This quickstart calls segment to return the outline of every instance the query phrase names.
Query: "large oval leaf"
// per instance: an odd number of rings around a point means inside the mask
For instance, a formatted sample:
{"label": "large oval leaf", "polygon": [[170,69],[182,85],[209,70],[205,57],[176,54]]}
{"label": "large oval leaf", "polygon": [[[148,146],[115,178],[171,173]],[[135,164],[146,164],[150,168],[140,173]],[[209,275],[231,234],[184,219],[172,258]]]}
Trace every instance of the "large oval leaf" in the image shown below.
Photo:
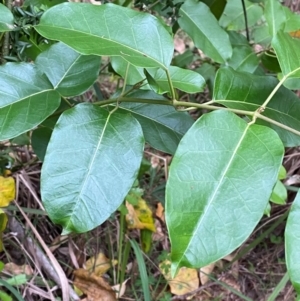
{"label": "large oval leaf", "polygon": [[62,96],[67,97],[79,95],[86,91],[96,80],[99,74],[101,58],[98,56],[82,55],[73,50],[73,49],[62,43],[56,43],[38,56],[35,62],[37,66],[48,78],[54,87],[55,90],[59,92]]}
{"label": "large oval leaf", "polygon": [[240,245],[250,234],[262,216],[277,178],[278,172],[283,158],[284,148],[277,134],[273,130],[263,126],[248,124],[243,120],[230,112],[220,110],[204,115],[194,124],[181,141],[172,162],[166,190],[166,219],[172,247],[171,257],[173,264],[173,271],[182,266],[193,267],[203,267],[227,255]]}
{"label": "large oval leaf", "polygon": [[33,64],[19,63],[7,63],[0,67],[0,141],[15,137],[33,128],[39,124],[55,111],[58,107],[60,103],[60,97],[58,93],[54,91],[52,86],[46,77],[40,74],[37,69]]}
{"label": "large oval leaf", "polygon": [[12,31],[15,27],[14,26],[14,17],[10,10],[4,5],[0,3],[0,32]]}
{"label": "large oval leaf", "polygon": [[91,104],[81,104],[61,114],[50,140],[42,169],[41,186],[42,198],[46,209],[53,222],[63,225],[64,233],[75,232],[85,232],[94,228],[105,221],[121,204],[132,185],[138,173],[143,153],[144,139],[140,125],[130,114],[124,115],[117,112],[111,114],[107,111]]}
{"label": "large oval leaf", "polygon": [[39,33],[47,38],[61,41],[83,54],[89,54],[115,56],[120,56],[134,65],[142,67],[158,67],[167,68],[171,62],[174,48],[171,36],[161,23],[153,16],[149,14],[139,12],[113,4],[108,4],[97,6],[85,3],[63,3],[47,10],[43,15],[39,25],[35,28]]}
{"label": "large oval leaf", "polygon": [[[257,110],[264,102],[279,82],[274,77],[253,75],[248,73],[234,71],[230,68],[220,68],[215,79],[214,96],[213,95],[214,101],[230,108],[252,111]],[[299,98],[291,91],[283,87],[281,87],[274,95],[264,111],[263,115],[290,127],[300,131],[300,118],[298,113],[300,110],[300,105]],[[269,126],[275,130],[279,135],[285,146],[290,147],[300,145],[300,138],[299,136],[272,124],[259,119],[257,119],[257,123]]]}
{"label": "large oval leaf", "polygon": [[298,192],[294,201],[291,208],[288,218],[285,231],[285,247],[286,263],[288,272],[292,283],[298,295],[300,295],[300,256],[299,258],[300,250],[300,235],[299,237],[300,229],[300,193]]}
{"label": "large oval leaf", "polygon": [[208,56],[217,62],[223,63],[232,56],[232,50],[228,35],[219,25],[217,20],[211,12],[209,8],[206,4],[199,2],[195,0],[186,0],[180,9],[180,17],[178,21],[180,26],[193,40],[196,46],[204,52]]}

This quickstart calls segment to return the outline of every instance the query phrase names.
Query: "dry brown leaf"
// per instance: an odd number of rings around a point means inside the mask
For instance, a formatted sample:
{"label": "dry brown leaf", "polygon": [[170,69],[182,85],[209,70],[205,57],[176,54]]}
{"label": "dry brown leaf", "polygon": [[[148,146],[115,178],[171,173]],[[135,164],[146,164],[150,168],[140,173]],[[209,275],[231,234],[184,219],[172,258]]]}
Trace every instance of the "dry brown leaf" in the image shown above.
{"label": "dry brown leaf", "polygon": [[74,271],[74,275],[75,277],[74,281],[74,285],[78,288],[85,294],[87,295],[87,299],[90,301],[116,301],[115,293],[110,286],[106,283],[104,279],[98,276],[83,269],[79,269]]}
{"label": "dry brown leaf", "polygon": [[126,285],[127,281],[131,278],[129,278],[125,280],[121,285],[119,284],[112,286],[112,288],[116,293],[117,298],[121,298],[124,294],[126,290]]}
{"label": "dry brown leaf", "polygon": [[156,212],[157,213],[155,213],[158,218],[162,221],[165,222],[165,219],[164,208],[160,202],[157,205]]}
{"label": "dry brown leaf", "polygon": [[97,255],[96,262],[94,256],[87,260],[85,264],[86,268],[89,272],[93,272],[95,275],[100,276],[107,272],[110,269],[111,265],[115,265],[117,262],[116,260],[112,261],[108,258],[102,253],[101,252]]}
{"label": "dry brown leaf", "polygon": [[176,295],[183,295],[191,292],[195,290],[199,287],[199,282],[198,271],[195,269],[188,268],[184,267],[180,268],[175,278],[172,279],[171,274],[171,262],[167,260],[166,260],[159,265],[161,272],[167,281],[170,287],[171,293],[175,294]]}
{"label": "dry brown leaf", "polygon": [[3,271],[15,276],[15,275],[24,274],[28,276],[30,276],[34,273],[33,272],[32,268],[28,265],[24,265],[20,266],[12,262],[8,263],[6,263],[4,267]]}
{"label": "dry brown leaf", "polygon": [[208,265],[201,268],[200,271],[200,281],[202,285],[206,284],[209,280],[209,279],[208,275],[211,274],[215,266],[215,263],[212,263]]}

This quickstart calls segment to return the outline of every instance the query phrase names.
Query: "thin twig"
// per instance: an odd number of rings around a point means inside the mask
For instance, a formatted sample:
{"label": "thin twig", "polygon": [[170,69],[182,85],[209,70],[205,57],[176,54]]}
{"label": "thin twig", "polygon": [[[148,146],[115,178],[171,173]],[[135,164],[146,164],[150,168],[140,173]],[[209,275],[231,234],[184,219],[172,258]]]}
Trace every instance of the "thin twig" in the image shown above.
{"label": "thin twig", "polygon": [[41,261],[40,264],[52,279],[58,284],[62,291],[63,299],[65,301],[69,301],[70,297],[74,300],[80,300],[78,296],[75,292],[69,285],[68,280],[65,274],[57,260],[49,249],[40,235],[27,216],[20,207],[17,202],[14,203],[19,210],[28,224],[44,250],[48,257],[48,259],[45,255],[30,237],[25,237],[25,233],[23,234],[25,238],[26,243],[28,244],[29,250],[35,253],[37,258]]}

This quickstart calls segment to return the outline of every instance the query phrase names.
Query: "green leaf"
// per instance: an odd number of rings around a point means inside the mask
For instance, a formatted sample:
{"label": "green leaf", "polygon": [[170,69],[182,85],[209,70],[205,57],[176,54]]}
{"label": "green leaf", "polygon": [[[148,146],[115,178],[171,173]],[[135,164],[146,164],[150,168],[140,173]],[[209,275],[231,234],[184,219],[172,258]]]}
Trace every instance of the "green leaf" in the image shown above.
{"label": "green leaf", "polygon": [[289,34],[279,31],[272,41],[272,45],[276,53],[283,75],[287,78],[291,79],[290,84],[286,81],[284,85],[291,89],[300,89],[300,52],[299,54],[300,41],[292,38]]}
{"label": "green leaf", "polygon": [[214,16],[218,19],[220,18],[225,8],[227,1],[228,0],[201,0],[201,2],[204,2],[210,9]]}
{"label": "green leaf", "polygon": [[240,47],[242,46],[249,47],[249,43],[247,39],[243,34],[233,31],[228,31],[228,33],[232,47]]}
{"label": "green leaf", "polygon": [[[146,80],[142,83],[144,84],[147,82],[146,77],[144,73],[144,68],[134,66],[130,63],[128,67],[128,62],[124,59],[122,57],[116,56],[111,58],[111,64],[114,71],[124,78],[127,73],[127,79],[126,81],[127,85],[134,85],[143,80]],[[148,85],[144,85],[140,88],[149,90],[151,89],[149,85],[147,84]]]}
{"label": "green leaf", "polygon": [[[270,76],[260,76],[247,73],[234,71],[230,68],[221,68],[218,72],[215,81],[214,94],[213,98],[216,103],[219,103],[229,108],[252,111],[256,110],[262,105],[269,95],[274,89],[278,83],[276,79]],[[300,110],[300,105],[299,98],[291,91],[283,87],[281,87],[274,95],[264,111],[263,115],[297,130],[300,130],[300,118],[298,113]],[[257,119],[257,123],[266,125],[277,131],[285,146],[290,147],[300,145],[300,138],[299,136],[265,121]]]}
{"label": "green leaf", "polygon": [[259,27],[255,28],[252,32],[252,38],[256,44],[259,44],[263,46],[263,47],[267,47],[270,45],[272,38],[270,35],[269,31],[269,27],[266,25],[260,25]]}
{"label": "green leaf", "polygon": [[185,68],[190,64],[193,62],[194,57],[194,53],[189,49],[184,52],[184,53],[176,55],[173,59],[172,64],[173,65],[181,68]]}
{"label": "green leaf", "polygon": [[[226,5],[225,10],[220,20],[220,25],[230,30],[243,30],[246,28],[242,2],[241,0],[228,0]],[[251,27],[256,24],[257,21],[261,18],[263,14],[263,10],[261,6],[255,3],[251,3],[250,1],[245,0],[246,10],[247,15],[248,19],[248,26]]]}
{"label": "green leaf", "polygon": [[278,179],[281,180],[285,179],[287,177],[287,173],[286,170],[283,165],[281,165],[280,170],[278,175]]}
{"label": "green leaf", "polygon": [[37,69],[33,64],[19,63],[7,63],[0,67],[0,140],[6,140],[17,136],[34,128],[44,120],[56,110],[60,103],[60,97],[58,93],[54,91],[52,86],[46,77],[40,74]]}
{"label": "green leaf", "polygon": [[266,19],[269,28],[269,32],[272,37],[274,37],[281,28],[282,30],[286,21],[286,14],[285,16],[284,8],[278,0],[267,0],[265,6],[265,11],[264,15]]}
{"label": "green leaf", "polygon": [[46,152],[52,133],[52,129],[46,127],[42,127],[33,131],[31,138],[32,146],[35,153],[41,161],[44,161],[44,159]]}
{"label": "green leaf", "polygon": [[255,53],[253,52],[251,47],[249,46],[241,46],[237,47],[233,47],[233,53],[231,58],[228,62],[228,65],[234,69],[234,70],[247,72],[252,73],[256,70],[259,64],[259,60]]}
{"label": "green leaf", "polygon": [[273,52],[274,51],[265,51],[261,56],[261,61],[264,67],[269,70],[277,73],[282,71],[281,70],[276,56]]}
{"label": "green leaf", "polygon": [[277,180],[277,182],[272,192],[270,199],[270,201],[276,204],[282,205],[286,204],[287,194],[287,190],[286,188],[280,180]]}
{"label": "green leaf", "polygon": [[101,57],[89,55],[83,56],[76,52],[71,48],[61,42],[53,45],[47,50],[41,53],[36,60],[36,64],[39,70],[46,75],[52,84],[55,90],[59,92],[63,97],[67,97],[79,95],[86,91],[97,79],[100,69]]}
{"label": "green leaf", "polygon": [[2,32],[11,31],[15,29],[14,24],[14,17],[10,10],[4,5],[0,3],[0,32]]}
{"label": "green leaf", "polygon": [[195,44],[195,46],[202,50],[209,57],[219,63],[223,63],[230,58],[232,54],[232,50],[228,35],[219,25],[217,20],[213,14],[210,11],[207,5],[201,2],[194,0],[187,0],[181,7],[179,12],[180,16],[178,21],[181,28],[191,37]]}
{"label": "green leaf", "polygon": [[[166,105],[145,104],[139,103],[124,103],[126,102],[120,104],[119,110],[130,113],[138,120],[142,127],[145,139],[152,147],[169,154],[174,154],[182,137],[192,125],[194,121],[188,113],[184,112],[179,112],[174,109],[174,107]],[[127,95],[133,98],[149,99],[156,100],[166,100],[165,98],[150,91],[138,91]]]}
{"label": "green leaf", "polygon": [[[190,93],[195,93],[200,92],[204,90],[205,83],[205,79],[198,73],[194,71],[180,68],[175,66],[170,66],[169,69],[170,75],[173,85],[173,87],[185,92]],[[163,69],[148,69],[148,71],[159,86],[159,93],[162,94],[170,91],[170,89],[166,73]]]}
{"label": "green leaf", "polygon": [[41,194],[46,209],[53,222],[63,225],[63,233],[88,231],[103,223],[120,205],[129,191],[137,176],[142,158],[143,153],[144,141],[142,130],[139,124],[130,114],[124,115],[117,112],[111,114],[107,111],[91,104],[86,103],[78,105],[62,114],[57,123],[50,140],[42,169],[41,182]]}
{"label": "green leaf", "polygon": [[[160,69],[149,68],[144,73],[144,69],[130,65],[127,74],[127,85],[133,85],[141,81],[146,78],[149,84],[156,93],[162,94],[170,91],[170,89],[166,73],[164,70]],[[191,70],[184,69],[174,66],[169,66],[169,71],[173,86],[175,88],[188,93],[195,93],[203,91],[205,85],[205,81],[203,77],[199,74]],[[112,66],[117,73],[124,77],[126,76],[127,62],[123,59],[118,57],[112,58]],[[142,87],[145,88],[151,89],[148,85]]]}
{"label": "green leaf", "polygon": [[73,48],[80,53],[85,54],[116,56],[121,56],[127,61],[134,65],[142,67],[158,67],[167,68],[170,64],[173,54],[174,47],[172,38],[160,21],[150,14],[139,12],[113,4],[108,4],[97,6],[85,3],[64,3],[55,6],[46,11],[43,15],[38,26],[35,27],[38,32],[47,38],[61,41]]}
{"label": "green leaf", "polygon": [[300,250],[300,239],[299,235],[300,229],[300,192],[298,192],[294,201],[292,205],[291,210],[288,217],[285,232],[285,248],[286,264],[289,276],[292,283],[297,293],[299,299],[300,293],[300,262],[299,258]]}
{"label": "green leaf", "polygon": [[216,67],[208,63],[203,63],[199,68],[195,69],[195,72],[197,72],[201,75],[202,75],[206,82],[208,86],[210,93],[213,94],[213,90],[214,82],[216,74]]}
{"label": "green leaf", "polygon": [[182,139],[171,164],[169,177],[166,190],[166,220],[172,247],[171,254],[173,275],[180,266],[199,268],[214,262],[230,253],[247,239],[262,216],[267,204],[278,175],[284,152],[283,146],[277,134],[272,129],[254,124],[250,125],[231,112],[219,110],[202,116],[195,123]]}

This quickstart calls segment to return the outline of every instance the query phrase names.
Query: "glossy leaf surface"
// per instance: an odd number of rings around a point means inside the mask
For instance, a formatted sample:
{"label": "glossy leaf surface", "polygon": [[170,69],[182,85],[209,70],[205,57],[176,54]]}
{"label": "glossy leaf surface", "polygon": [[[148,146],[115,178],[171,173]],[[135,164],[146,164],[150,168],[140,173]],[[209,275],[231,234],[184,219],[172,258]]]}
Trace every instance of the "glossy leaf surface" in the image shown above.
{"label": "glossy leaf surface", "polygon": [[46,77],[40,74],[37,69],[33,64],[19,63],[7,63],[0,67],[0,140],[5,140],[19,135],[33,128],[39,124],[56,110],[60,103],[60,97],[58,93],[54,91],[52,86]]}
{"label": "glossy leaf surface", "polygon": [[[205,85],[205,81],[203,77],[199,74],[191,70],[183,69],[175,66],[171,66],[168,68],[173,86],[175,88],[188,93],[195,93],[203,91]],[[112,66],[117,73],[124,77],[125,77],[127,73],[127,84],[133,85],[141,81],[146,78],[144,68],[136,67],[132,65],[128,65],[126,61],[120,57],[115,57],[111,59],[112,63]],[[158,69],[150,68],[146,70],[146,71],[155,82],[155,89],[157,93],[162,94],[170,91],[170,89],[166,73],[163,69]],[[149,85],[143,85],[142,88],[145,89],[151,89]],[[149,84],[153,86],[149,81],[149,76],[148,79]]]}
{"label": "glossy leaf surface", "polygon": [[210,9],[210,10],[217,19],[219,19],[221,16],[225,8],[227,0],[201,0],[201,2],[204,2]]}
{"label": "glossy leaf surface", "polygon": [[267,204],[276,180],[283,156],[284,148],[276,132],[266,127],[257,125],[250,125],[233,113],[219,110],[202,116],[195,123],[182,139],[171,164],[169,177],[166,190],[166,220],[172,247],[171,256],[173,264],[173,272],[182,266],[191,267],[203,267],[223,257],[231,252],[247,239],[262,216]]}
{"label": "glossy leaf surface", "polygon": [[120,56],[134,65],[142,67],[158,67],[167,68],[171,61],[174,48],[172,38],[161,22],[151,15],[146,13],[142,13],[113,4],[108,4],[97,6],[85,3],[63,3],[47,10],[43,15],[39,24],[36,29],[39,33],[47,38],[61,41],[83,54],[105,55],[112,56]]}
{"label": "glossy leaf surface", "polygon": [[288,218],[285,231],[285,247],[286,263],[288,272],[292,283],[299,297],[300,295],[300,263],[299,259],[300,249],[300,235],[299,237],[300,229],[300,193],[298,192],[294,201],[291,208]]}
{"label": "glossy leaf surface", "polygon": [[41,127],[33,131],[32,135],[31,136],[31,142],[33,149],[35,153],[38,157],[40,161],[44,161],[44,159],[46,152],[52,133],[53,130],[49,128],[45,127]]}
{"label": "glossy leaf surface", "polygon": [[[159,150],[167,153],[174,154],[182,137],[192,125],[194,121],[188,113],[184,112],[179,112],[171,106],[165,105],[130,103],[121,103],[119,110],[130,113],[138,120],[142,127],[145,139],[152,147]],[[163,97],[158,95],[151,91],[138,91],[129,95],[130,97],[148,99],[167,100]]]}
{"label": "glossy leaf surface", "polygon": [[62,114],[57,123],[50,140],[42,169],[41,186],[42,198],[46,209],[53,222],[63,225],[64,233],[75,232],[85,232],[94,228],[104,222],[121,204],[131,187],[138,173],[142,157],[144,144],[143,134],[140,125],[130,114],[124,115],[117,112],[110,115],[108,111],[90,104],[80,104]]}
{"label": "glossy leaf surface", "polygon": [[210,12],[209,7],[205,4],[201,2],[194,0],[186,0],[180,9],[180,17],[178,21],[181,28],[191,37],[195,44],[195,46],[202,50],[209,57],[219,63],[223,63],[232,56],[232,50],[228,35],[219,25],[217,20],[214,15]]}
{"label": "glossy leaf surface", "polygon": [[79,95],[86,91],[96,80],[99,73],[101,60],[99,56],[85,55],[87,56],[81,55],[68,46],[60,42],[53,45],[47,50],[41,53],[36,60],[36,64],[40,71],[46,75],[52,84],[55,90],[59,92],[62,96],[67,97]]}
{"label": "glossy leaf surface", "polygon": [[[246,28],[244,14],[243,10],[242,1],[238,0],[228,0],[226,5],[225,10],[220,20],[220,25],[230,30],[243,30]],[[251,3],[250,1],[245,0],[246,10],[248,22],[248,26],[251,27],[262,17],[263,11],[262,7],[255,3]]]}
{"label": "glossy leaf surface", "polygon": [[286,21],[286,16],[285,14],[283,5],[277,0],[267,0],[265,6],[265,12],[264,14],[269,28],[269,32],[271,36],[275,36],[279,30],[284,28],[284,24]]}
{"label": "glossy leaf surface", "polygon": [[9,9],[4,5],[1,2],[0,4],[0,32],[12,31],[15,27],[14,26],[14,19],[13,15]]}
{"label": "glossy leaf surface", "polygon": [[[218,71],[215,82],[214,97],[215,102],[219,103],[227,107],[242,110],[255,111],[261,106],[279,82],[275,78],[266,76],[258,76],[247,73],[234,71],[230,68],[222,68]],[[283,87],[281,87],[275,94],[262,114],[272,119],[300,131],[300,117],[298,113],[300,109],[300,105],[299,98],[291,91]],[[295,146],[300,145],[300,137],[288,131],[278,127],[273,124],[257,119],[257,123],[266,125],[277,131],[285,146]]]}
{"label": "glossy leaf surface", "polygon": [[233,53],[231,58],[228,62],[228,65],[234,69],[234,70],[247,72],[252,73],[255,71],[259,64],[259,60],[257,56],[252,50],[250,46],[239,46],[241,47],[236,47],[233,49]]}
{"label": "glossy leaf surface", "polygon": [[272,45],[276,53],[282,72],[284,76],[288,77],[288,80],[284,83],[288,88],[293,89],[300,89],[300,52],[299,54],[300,41],[292,38],[289,34],[279,31],[273,40]]}
{"label": "glossy leaf surface", "polygon": [[[205,79],[198,73],[191,70],[184,69],[174,66],[170,66],[169,69],[170,75],[173,85],[173,87],[182,91],[189,93],[195,93],[203,91],[205,84]],[[166,73],[164,70],[160,69],[154,70],[156,69],[148,69],[149,72],[153,77],[159,87],[159,93],[163,93],[170,92],[170,89]]]}

